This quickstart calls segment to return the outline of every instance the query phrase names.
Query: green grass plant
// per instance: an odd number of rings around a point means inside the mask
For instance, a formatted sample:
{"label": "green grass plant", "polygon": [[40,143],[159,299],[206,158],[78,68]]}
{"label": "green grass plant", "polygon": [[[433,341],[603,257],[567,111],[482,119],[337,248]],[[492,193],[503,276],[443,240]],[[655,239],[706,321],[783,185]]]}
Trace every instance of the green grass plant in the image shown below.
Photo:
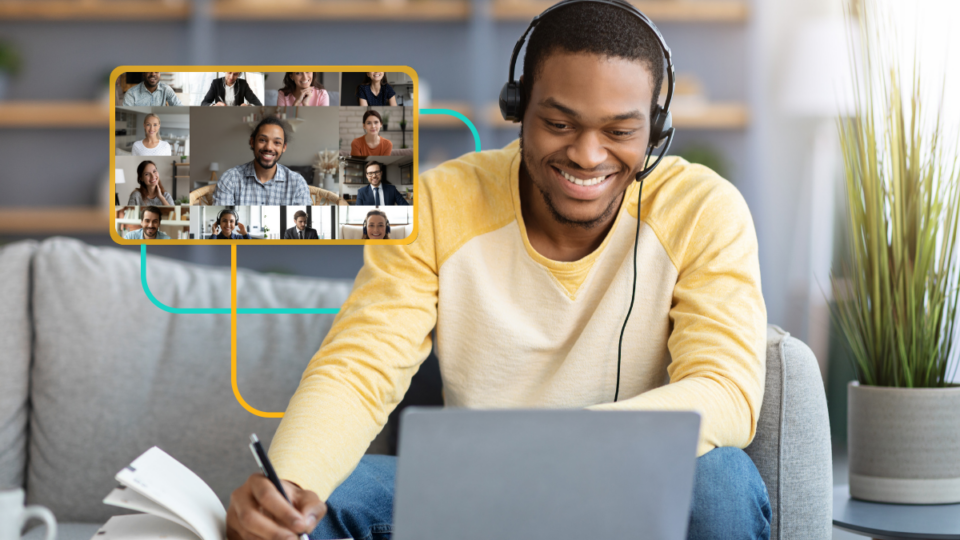
{"label": "green grass plant", "polygon": [[917,53],[908,71],[912,79],[904,80],[900,57],[890,45],[897,40],[882,28],[868,1],[859,2],[860,60],[854,61],[856,109],[852,116],[841,116],[838,124],[844,161],[847,207],[848,246],[841,277],[832,276],[835,321],[850,348],[860,384],[891,387],[924,388],[949,386],[956,370],[954,342],[960,271],[956,254],[960,192],[957,143],[942,121],[943,90],[939,102],[922,101],[921,94],[928,81],[922,78]]}

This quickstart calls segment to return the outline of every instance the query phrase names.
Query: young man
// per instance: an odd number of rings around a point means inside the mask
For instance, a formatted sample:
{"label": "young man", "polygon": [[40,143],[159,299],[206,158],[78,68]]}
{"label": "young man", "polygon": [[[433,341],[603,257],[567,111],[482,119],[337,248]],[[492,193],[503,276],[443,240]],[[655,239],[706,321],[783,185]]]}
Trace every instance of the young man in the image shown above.
{"label": "young man", "polygon": [[294,205],[303,206],[312,204],[307,182],[301,175],[278,163],[286,149],[287,133],[285,124],[276,117],[270,116],[263,119],[254,130],[249,140],[250,147],[253,153],[253,161],[231,168],[224,172],[219,181],[214,196],[214,204],[230,206],[245,205]]}
{"label": "young man", "polygon": [[391,184],[383,184],[385,170],[384,165],[379,162],[374,161],[367,164],[365,171],[366,177],[369,185],[363,187],[358,190],[356,206],[365,206],[409,205],[396,187]]}
{"label": "young man", "polygon": [[161,210],[155,206],[148,206],[141,209],[140,218],[141,216],[141,229],[124,233],[124,239],[170,239],[169,235],[159,230],[161,222]]}
{"label": "young man", "polygon": [[[648,28],[627,10],[608,4],[582,2],[559,8],[540,20],[527,45],[522,83],[526,94],[520,141],[500,150],[466,155],[423,174],[420,181],[420,233],[411,246],[368,247],[354,290],[304,374],[271,445],[271,458],[293,504],[287,504],[264,477],[255,474],[234,492],[228,512],[228,538],[286,538],[312,529],[314,538],[364,537],[390,531],[395,460],[382,456],[361,456],[404,394],[417,367],[430,353],[434,328],[447,406],[486,408],[589,408],[595,410],[696,410],[702,419],[688,538],[769,538],[770,508],[765,486],[750,458],[742,450],[754,437],[764,387],[766,311],[761,294],[756,236],[748,208],[737,190],[710,170],[671,156],[640,185],[634,178],[644,167],[651,117],[664,71],[661,49]],[[637,302],[627,319],[633,293]]]}
{"label": "young man", "polygon": [[261,102],[244,79],[240,79],[240,72],[227,72],[224,77],[217,78],[212,82],[208,91],[201,103],[202,106],[262,106]]}
{"label": "young man", "polygon": [[181,106],[182,104],[171,87],[160,81],[160,72],[143,72],[143,81],[139,84],[131,88],[125,93],[123,105],[128,106],[161,106],[165,105],[174,106]]}
{"label": "young man", "polygon": [[294,215],[295,226],[286,230],[283,239],[318,239],[318,235],[316,229],[306,227],[307,221],[307,216],[306,212],[302,210],[298,210]]}

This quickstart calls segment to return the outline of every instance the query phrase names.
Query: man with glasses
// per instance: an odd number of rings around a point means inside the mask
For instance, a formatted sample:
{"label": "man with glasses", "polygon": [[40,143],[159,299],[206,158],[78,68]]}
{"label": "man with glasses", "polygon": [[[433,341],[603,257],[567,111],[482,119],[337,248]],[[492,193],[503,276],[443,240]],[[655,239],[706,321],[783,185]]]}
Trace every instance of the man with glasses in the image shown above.
{"label": "man with glasses", "polygon": [[391,205],[408,205],[408,203],[394,185],[385,182],[385,169],[383,164],[375,161],[368,163],[365,169],[366,177],[370,185],[362,187],[358,192],[357,203],[358,206],[373,206],[377,207]]}

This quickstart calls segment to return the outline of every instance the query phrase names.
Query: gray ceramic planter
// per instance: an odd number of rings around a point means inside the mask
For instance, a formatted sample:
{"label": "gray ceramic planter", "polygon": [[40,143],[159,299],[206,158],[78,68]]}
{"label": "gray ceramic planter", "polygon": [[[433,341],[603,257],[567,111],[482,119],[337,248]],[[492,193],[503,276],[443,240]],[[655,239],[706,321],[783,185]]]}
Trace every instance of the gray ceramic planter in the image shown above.
{"label": "gray ceramic planter", "polygon": [[910,504],[943,504],[960,502],[960,387],[937,389],[914,389],[862,386],[853,381],[848,388],[848,441],[851,497],[880,502]]}

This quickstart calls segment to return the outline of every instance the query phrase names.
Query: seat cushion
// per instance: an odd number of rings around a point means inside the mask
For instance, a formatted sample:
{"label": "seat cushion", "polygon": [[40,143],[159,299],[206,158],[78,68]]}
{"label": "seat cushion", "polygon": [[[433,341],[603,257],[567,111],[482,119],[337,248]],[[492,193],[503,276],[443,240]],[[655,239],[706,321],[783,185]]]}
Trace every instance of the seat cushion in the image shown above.
{"label": "seat cushion", "polygon": [[823,382],[816,359],[808,346],[771,324],[768,328],[765,390],[755,438],[745,450],[755,463],[767,487],[773,513],[770,539],[775,540],[799,538],[829,540],[832,533],[832,458],[829,423]]}
{"label": "seat cushion", "polygon": [[[231,384],[230,315],[217,314],[171,314],[150,303],[141,286],[139,254],[112,248],[99,248],[63,238],[42,242],[34,258],[33,319],[36,331],[35,359],[32,371],[32,411],[27,490],[28,502],[49,507],[61,521],[102,523],[119,511],[100,502],[115,485],[114,474],[151,446],[159,446],[199,475],[226,504],[232,491],[257,469],[246,443],[254,431],[268,444],[280,420],[256,417],[239,405]],[[333,315],[239,315],[237,326],[237,376],[239,393],[251,407],[267,412],[284,411],[305,367],[331,326]],[[230,278],[228,270],[180,263],[149,254],[147,275],[149,287],[159,301],[178,308],[229,308]],[[238,305],[242,308],[338,308],[350,290],[349,282],[238,272]]]}
{"label": "seat cushion", "polygon": [[0,307],[0,361],[0,490],[16,487],[23,487],[27,460],[28,392],[32,336],[29,316],[30,266],[37,244],[31,240],[0,247]]}

